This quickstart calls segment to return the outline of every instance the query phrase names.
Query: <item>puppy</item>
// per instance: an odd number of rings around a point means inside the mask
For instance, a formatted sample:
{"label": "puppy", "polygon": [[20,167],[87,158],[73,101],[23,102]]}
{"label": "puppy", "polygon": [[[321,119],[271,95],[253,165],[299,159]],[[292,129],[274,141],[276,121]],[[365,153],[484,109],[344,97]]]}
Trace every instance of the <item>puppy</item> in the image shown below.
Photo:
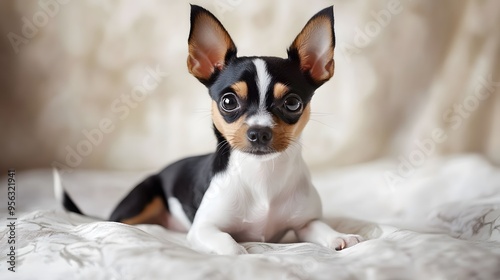
{"label": "puppy", "polygon": [[[311,18],[289,47],[287,58],[269,57],[238,57],[236,47],[228,33],[216,17],[202,7],[191,5],[191,27],[188,41],[189,49],[187,64],[190,73],[206,86],[211,99],[213,128],[218,144],[214,153],[183,159],[168,166],[157,174],[151,176],[137,186],[123,199],[112,213],[110,220],[131,224],[158,224],[170,229],[188,231],[187,238],[194,248],[202,252],[233,255],[246,253],[245,248],[237,243],[247,241],[278,242],[289,230],[293,230],[300,241],[312,242],[337,250],[351,246],[361,241],[361,237],[356,235],[345,235],[337,232],[321,221],[322,211],[320,197],[311,182],[309,171],[301,155],[300,136],[309,119],[310,113],[310,102],[316,89],[331,78],[334,72],[334,62],[333,57],[335,44],[333,6],[319,12]],[[68,195],[63,192],[62,201],[67,210],[82,213]]]}

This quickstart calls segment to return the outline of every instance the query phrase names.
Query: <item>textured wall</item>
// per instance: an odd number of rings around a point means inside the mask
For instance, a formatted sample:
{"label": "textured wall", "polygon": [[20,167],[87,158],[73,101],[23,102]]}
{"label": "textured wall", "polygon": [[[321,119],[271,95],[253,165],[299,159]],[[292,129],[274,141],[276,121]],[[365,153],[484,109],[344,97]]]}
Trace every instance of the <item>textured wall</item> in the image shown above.
{"label": "textured wall", "polygon": [[[210,104],[206,90],[186,71],[187,39],[189,28],[189,6],[187,1],[146,0],[142,1],[69,0],[15,1],[0,1],[0,156],[0,167],[32,168],[49,166],[53,163],[79,168],[99,168],[132,170],[156,168],[181,157],[213,150],[215,141],[211,133]],[[410,1],[385,0],[369,1],[354,0],[274,1],[211,0],[190,2],[202,5],[219,17],[237,44],[240,55],[286,55],[285,50],[305,23],[314,13],[331,4],[335,4],[337,46],[335,54],[336,72],[333,80],[318,90],[312,104],[312,120],[303,134],[306,160],[315,168],[357,163],[383,156],[390,156],[411,161],[450,153],[479,152],[499,165],[500,158],[500,2],[493,0],[476,1],[434,0]]]}

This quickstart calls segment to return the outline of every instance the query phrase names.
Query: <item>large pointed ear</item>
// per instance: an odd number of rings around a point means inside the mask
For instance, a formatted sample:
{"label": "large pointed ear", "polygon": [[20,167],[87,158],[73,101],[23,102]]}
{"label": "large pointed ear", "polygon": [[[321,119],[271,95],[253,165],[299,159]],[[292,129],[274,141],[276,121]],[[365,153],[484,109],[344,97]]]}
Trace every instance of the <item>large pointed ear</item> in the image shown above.
{"label": "large pointed ear", "polygon": [[187,61],[189,72],[201,81],[202,83],[207,84],[212,80],[213,76],[223,69],[229,60],[236,56],[236,47],[228,33],[216,17],[208,11],[199,6],[191,5],[191,27],[188,41],[189,49],[189,55]]}
{"label": "large pointed ear", "polygon": [[318,86],[330,79],[333,75],[334,69],[334,62],[333,58],[335,43],[333,5],[319,12],[310,19],[302,30],[295,39],[289,48],[288,53],[290,59],[299,61],[301,69],[308,77],[312,79],[312,82]]}

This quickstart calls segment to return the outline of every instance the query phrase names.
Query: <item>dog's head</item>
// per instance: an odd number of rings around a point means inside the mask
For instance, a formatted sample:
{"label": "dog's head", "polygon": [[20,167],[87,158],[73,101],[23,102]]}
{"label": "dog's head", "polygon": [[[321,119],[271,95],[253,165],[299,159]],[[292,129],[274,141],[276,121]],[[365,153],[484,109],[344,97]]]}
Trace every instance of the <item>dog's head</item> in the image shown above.
{"label": "dog's head", "polygon": [[333,76],[334,70],[333,54],[335,45],[333,7],[326,8],[312,17],[295,39],[288,49],[288,58],[268,57],[237,57],[237,49],[226,30],[213,14],[198,6],[191,5],[191,28],[189,36],[189,54],[187,62],[190,73],[206,86],[212,99],[212,116],[216,132],[223,137],[233,149],[256,155],[261,155],[282,152],[298,139],[310,116],[310,101],[316,89]]}

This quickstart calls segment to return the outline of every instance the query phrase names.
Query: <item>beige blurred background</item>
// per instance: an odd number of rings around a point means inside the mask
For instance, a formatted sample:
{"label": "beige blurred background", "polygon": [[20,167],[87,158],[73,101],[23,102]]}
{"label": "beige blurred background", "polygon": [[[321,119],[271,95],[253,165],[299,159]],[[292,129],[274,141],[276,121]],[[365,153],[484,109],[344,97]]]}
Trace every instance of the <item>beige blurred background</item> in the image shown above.
{"label": "beige blurred background", "polygon": [[[54,165],[64,168],[122,170],[142,170],[159,168],[181,157],[213,151],[216,143],[211,131],[210,104],[206,89],[186,70],[187,42],[189,27],[189,1],[144,0],[140,1],[75,0],[19,1],[0,1],[0,168],[32,169]],[[416,160],[422,154],[423,160],[447,154],[479,153],[494,164],[500,165],[500,2],[496,0],[471,1],[459,0],[400,0],[277,1],[209,0],[190,2],[201,5],[213,12],[223,23],[237,45],[240,55],[261,55],[286,56],[286,49],[309,18],[322,8],[334,4],[337,45],[335,52],[336,70],[334,78],[318,90],[312,102],[312,118],[303,135],[305,158],[313,169],[329,168],[385,158]]]}

